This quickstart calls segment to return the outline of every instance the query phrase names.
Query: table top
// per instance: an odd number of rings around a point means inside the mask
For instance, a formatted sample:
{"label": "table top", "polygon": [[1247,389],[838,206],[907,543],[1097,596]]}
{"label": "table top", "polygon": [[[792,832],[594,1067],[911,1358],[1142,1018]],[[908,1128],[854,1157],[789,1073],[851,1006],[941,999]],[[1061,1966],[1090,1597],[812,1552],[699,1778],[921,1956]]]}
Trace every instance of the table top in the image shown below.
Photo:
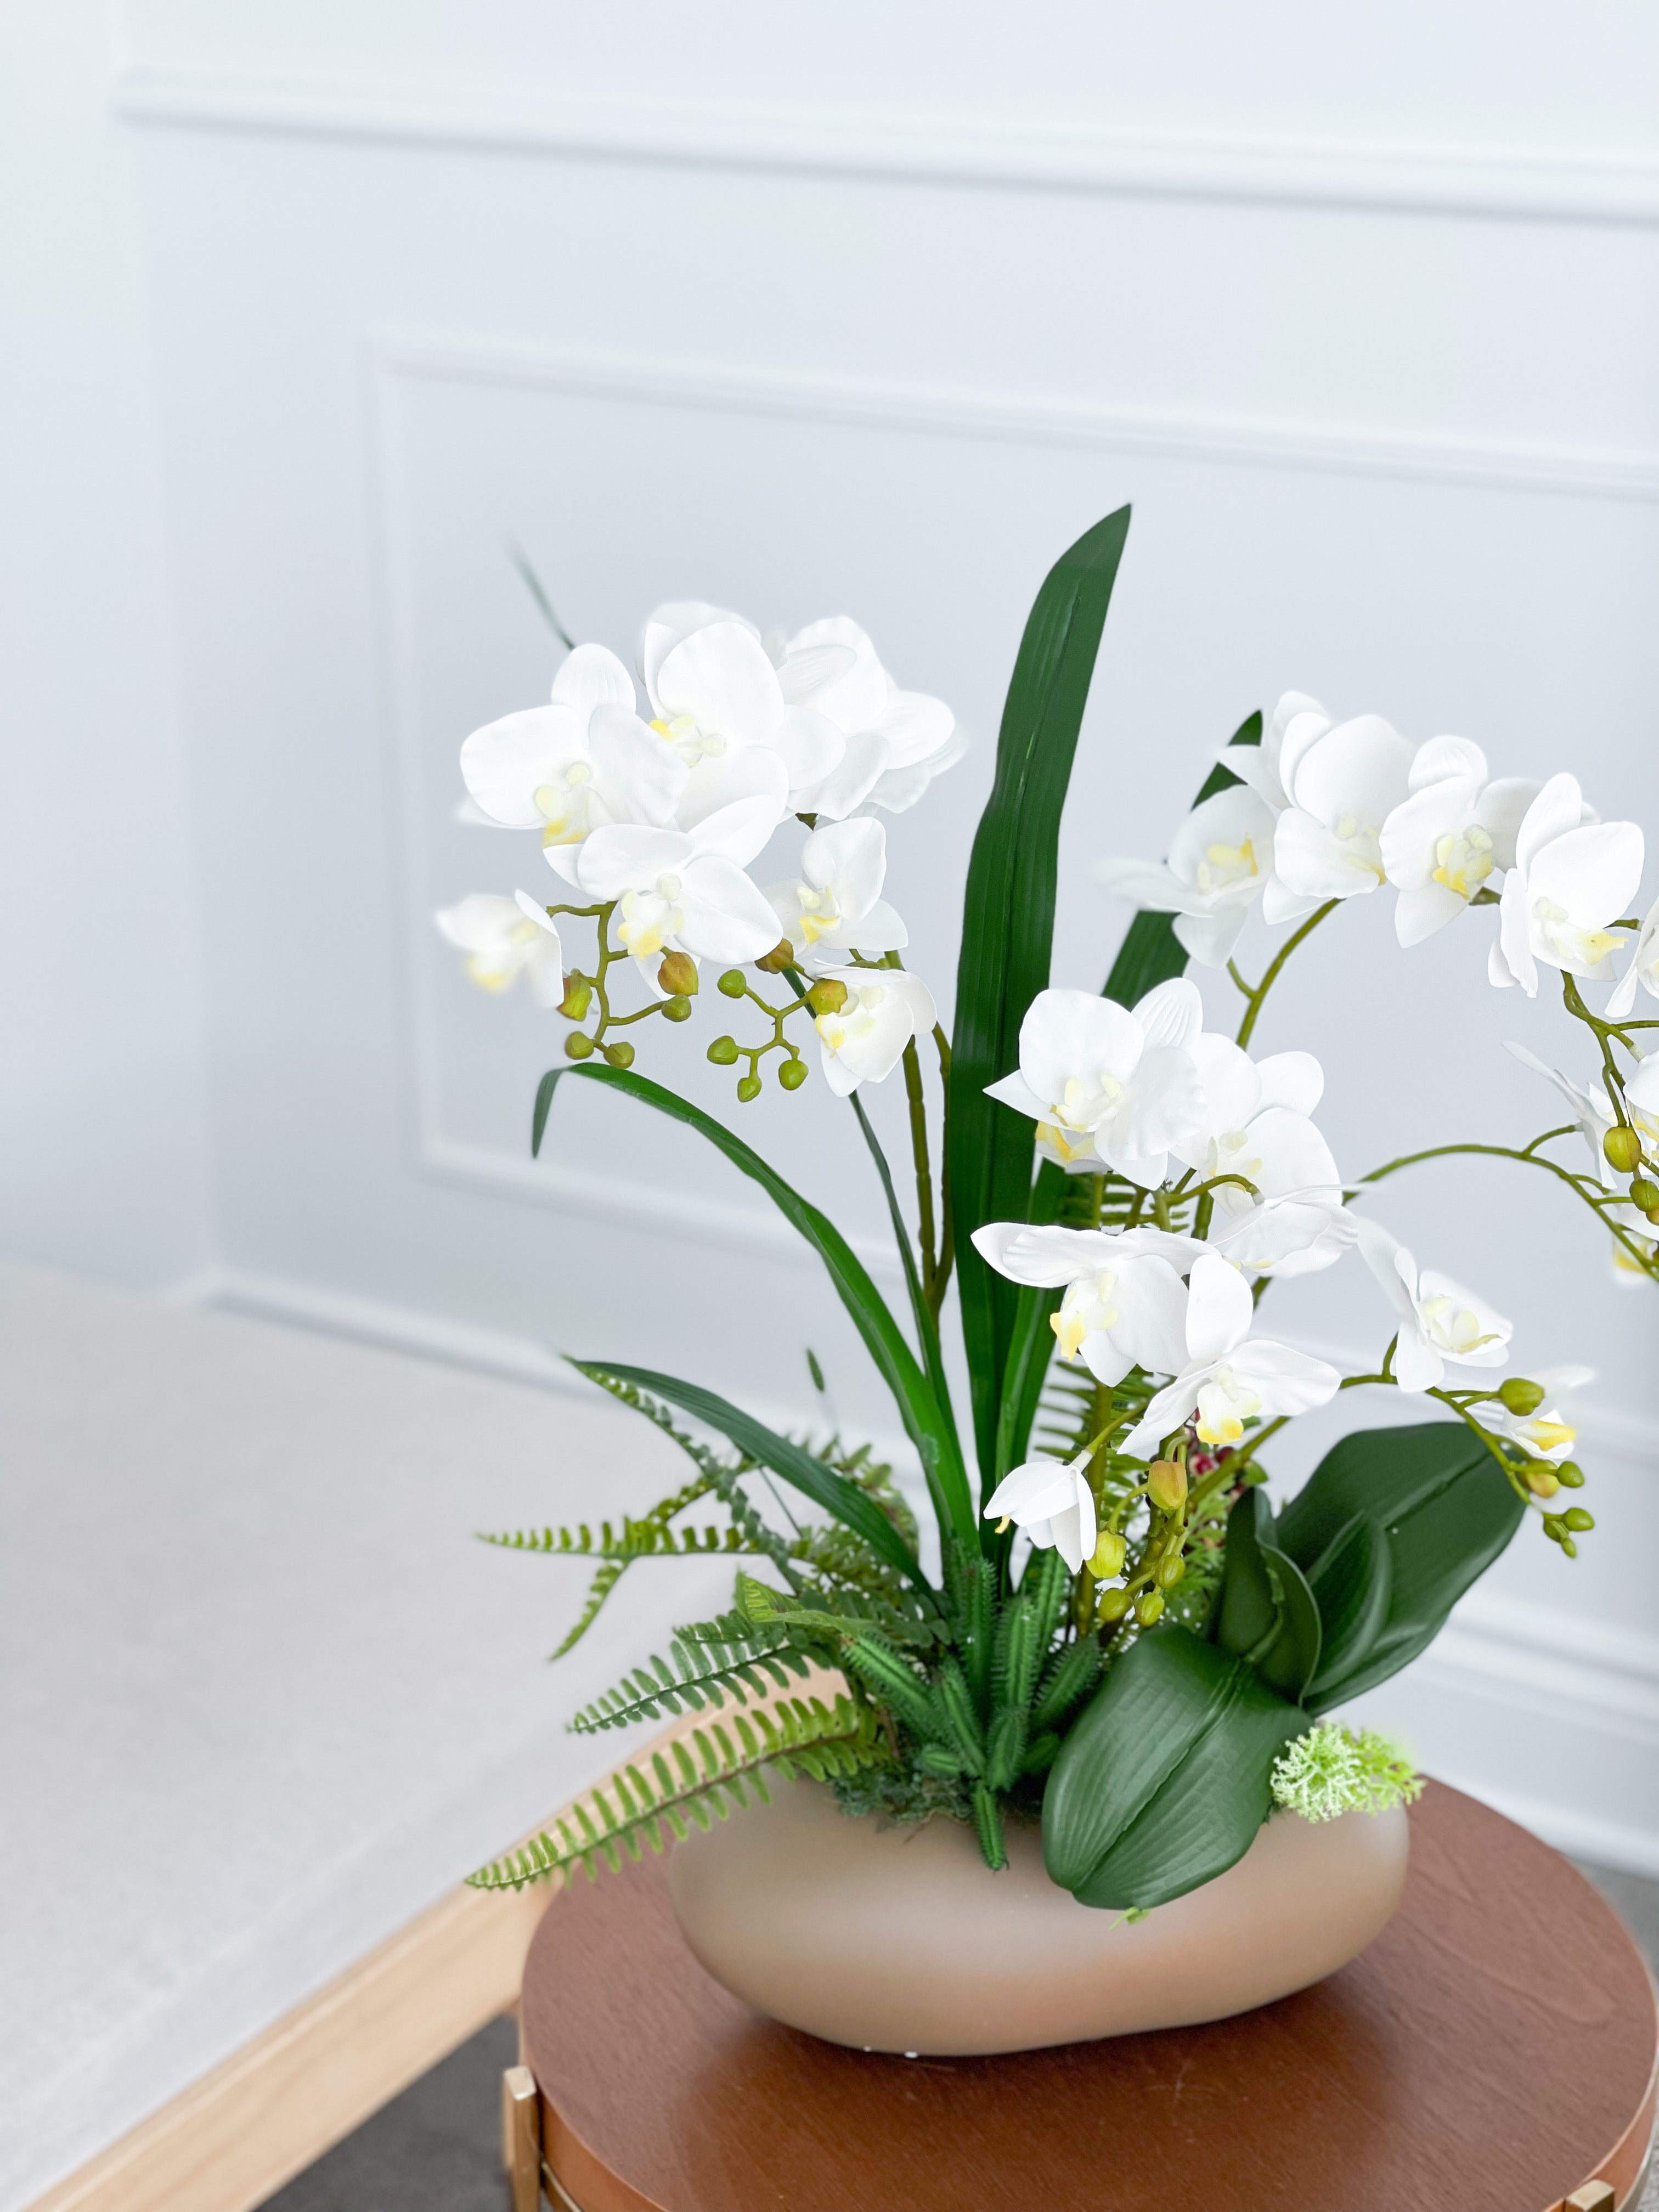
{"label": "table top", "polygon": [[571,1887],[544,1919],[526,1967],[524,2051],[544,2095],[547,2158],[580,2212],[1542,2212],[1594,2176],[1613,2182],[1622,2206],[1644,2159],[1652,2119],[1659,2023],[1646,1967],[1611,1909],[1565,1860],[1523,1830],[1459,1792],[1432,1784],[1412,1814],[1413,1850],[1406,1894],[1395,1920],[1364,1955],[1324,1984],[1234,2021],[991,2059],[914,2059],[852,2052],[767,2021],[726,1993],[696,1964],[677,1932],[660,1860]]}
{"label": "table top", "polygon": [[556,1668],[544,1659],[578,1609],[589,1573],[582,1563],[489,1551],[472,1532],[635,1511],[684,1478],[682,1455],[647,1423],[614,1407],[231,1315],[188,1311],[30,1269],[0,1267],[0,1458],[5,1496],[0,1583],[0,2212],[26,2205],[443,1896],[461,1878],[606,1770],[614,1745],[565,1733],[568,1711],[608,1686],[661,1623],[713,1610],[730,1594],[730,1559],[641,1570],[623,1582],[598,1630]]}

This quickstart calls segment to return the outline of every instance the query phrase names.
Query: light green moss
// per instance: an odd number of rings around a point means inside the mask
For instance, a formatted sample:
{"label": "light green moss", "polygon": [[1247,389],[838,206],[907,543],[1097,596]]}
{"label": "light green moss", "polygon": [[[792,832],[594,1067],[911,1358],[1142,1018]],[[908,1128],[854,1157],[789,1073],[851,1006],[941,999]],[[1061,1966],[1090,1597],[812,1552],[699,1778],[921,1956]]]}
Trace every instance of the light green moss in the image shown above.
{"label": "light green moss", "polygon": [[1374,1731],[1352,1732],[1333,1722],[1322,1722],[1292,1742],[1273,1766],[1270,1779],[1274,1802],[1314,1822],[1327,1821],[1352,1809],[1377,1813],[1395,1805],[1411,1803],[1422,1793],[1423,1779],[1392,1744]]}

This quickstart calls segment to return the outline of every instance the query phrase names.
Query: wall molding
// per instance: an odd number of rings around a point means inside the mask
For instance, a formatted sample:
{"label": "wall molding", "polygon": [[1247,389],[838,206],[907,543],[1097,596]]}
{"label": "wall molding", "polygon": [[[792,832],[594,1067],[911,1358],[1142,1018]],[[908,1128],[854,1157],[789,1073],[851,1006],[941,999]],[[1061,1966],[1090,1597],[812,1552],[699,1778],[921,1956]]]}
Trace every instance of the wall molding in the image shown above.
{"label": "wall molding", "polygon": [[[1650,1769],[1659,1741],[1659,1635],[1599,1623],[1566,1609],[1525,1604],[1477,1586],[1417,1667],[1419,1680],[1474,1745],[1493,1707],[1525,1714],[1546,1747],[1590,1739],[1603,1745],[1609,1771],[1637,1756]],[[340,1335],[388,1351],[443,1362],[567,1395],[588,1389],[550,1350],[533,1341],[429,1313],[231,1267],[217,1267],[179,1282],[172,1293],[177,1301]],[[1474,1791],[1559,1847],[1629,1871],[1659,1878],[1659,1830],[1581,1802],[1569,1803],[1499,1790],[1443,1756],[1437,1763],[1445,1779]],[[1635,1443],[1615,1416],[1594,1424],[1602,1449]],[[875,1437],[876,1449],[902,1469],[915,1463],[904,1441]],[[758,1407],[762,1417],[788,1420],[787,1409]]]}
{"label": "wall molding", "polygon": [[1659,223],[1659,161],[1545,149],[1196,134],[1146,134],[924,115],[648,103],[385,84],[322,77],[283,79],[232,70],[131,65],[117,76],[114,104],[124,118],[144,125],[459,152],[753,170],[934,186],[1036,190],[1106,196],[1298,206],[1335,211],[1648,227]]}
{"label": "wall molding", "polygon": [[776,370],[754,371],[719,364],[413,333],[380,332],[368,341],[371,381],[382,387],[404,380],[497,384],[606,399],[1038,446],[1122,453],[1153,459],[1337,473],[1514,491],[1653,502],[1659,500],[1659,452],[1576,447],[1540,441],[1425,436],[1358,426],[1282,421],[1217,412],[1178,412],[1054,398]]}

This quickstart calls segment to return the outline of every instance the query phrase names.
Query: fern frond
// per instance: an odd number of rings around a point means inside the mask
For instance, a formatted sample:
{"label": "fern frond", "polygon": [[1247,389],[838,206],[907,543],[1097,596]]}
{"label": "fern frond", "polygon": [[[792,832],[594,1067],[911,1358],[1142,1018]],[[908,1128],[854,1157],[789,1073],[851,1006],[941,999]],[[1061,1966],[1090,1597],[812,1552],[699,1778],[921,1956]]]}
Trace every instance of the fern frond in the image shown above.
{"label": "fern frond", "polygon": [[873,1714],[842,1695],[827,1706],[818,1698],[786,1698],[690,1733],[620,1770],[530,1844],[468,1876],[470,1886],[488,1890],[517,1889],[578,1865],[592,1877],[597,1858],[616,1869],[623,1852],[636,1860],[643,1848],[661,1851],[665,1831],[683,1840],[690,1822],[705,1830],[755,1797],[769,1800],[765,1769],[786,1779],[802,1772],[821,1781],[850,1775],[884,1757]]}
{"label": "fern frond", "polygon": [[623,1683],[580,1711],[568,1724],[573,1732],[587,1734],[709,1705],[719,1709],[730,1697],[741,1705],[776,1688],[787,1687],[792,1676],[804,1678],[810,1669],[807,1659],[788,1648],[780,1630],[756,1627],[722,1637],[720,1628],[736,1625],[736,1615],[720,1623],[698,1624],[677,1632],[669,1648],[672,1664],[654,1655],[647,1667],[635,1669]]}
{"label": "fern frond", "polygon": [[895,1601],[855,1589],[808,1588],[796,1595],[776,1592],[740,1571],[737,1580],[739,1620],[774,1625],[810,1636],[836,1639],[864,1629],[873,1629],[896,1644],[924,1648],[947,1639],[945,1622],[916,1593]]}

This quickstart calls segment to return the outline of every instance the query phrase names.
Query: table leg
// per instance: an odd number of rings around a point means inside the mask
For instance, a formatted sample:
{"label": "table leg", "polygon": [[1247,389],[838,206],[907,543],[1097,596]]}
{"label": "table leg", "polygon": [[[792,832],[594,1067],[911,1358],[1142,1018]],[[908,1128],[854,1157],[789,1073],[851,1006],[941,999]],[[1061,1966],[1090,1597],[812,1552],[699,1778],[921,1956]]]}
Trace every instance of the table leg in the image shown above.
{"label": "table leg", "polygon": [[502,2078],[502,2154],[511,2190],[513,2212],[539,2212],[541,2199],[541,2134],[539,2095],[530,2069],[521,2065],[507,2069]]}

